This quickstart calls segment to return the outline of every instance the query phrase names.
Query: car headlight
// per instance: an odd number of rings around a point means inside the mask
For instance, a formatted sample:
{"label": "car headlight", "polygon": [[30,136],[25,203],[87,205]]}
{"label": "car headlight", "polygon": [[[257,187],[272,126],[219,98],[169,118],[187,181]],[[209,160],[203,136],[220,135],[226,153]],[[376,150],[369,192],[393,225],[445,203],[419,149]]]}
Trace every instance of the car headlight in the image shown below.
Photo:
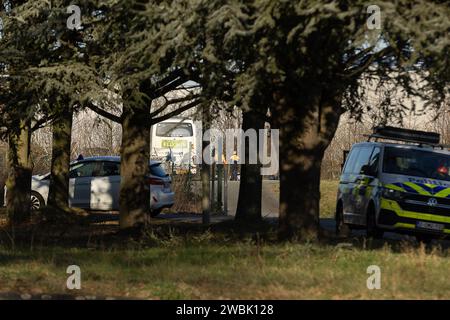
{"label": "car headlight", "polygon": [[404,192],[396,190],[385,188],[383,188],[382,191],[382,197],[386,199],[395,200],[402,200],[404,197]]}

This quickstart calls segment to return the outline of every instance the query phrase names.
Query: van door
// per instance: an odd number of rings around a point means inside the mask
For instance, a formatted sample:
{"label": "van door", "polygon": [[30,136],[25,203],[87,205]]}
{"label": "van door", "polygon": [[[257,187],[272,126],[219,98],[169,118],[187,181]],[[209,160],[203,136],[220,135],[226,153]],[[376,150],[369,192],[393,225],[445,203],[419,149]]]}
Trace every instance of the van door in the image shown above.
{"label": "van door", "polygon": [[[378,184],[378,175],[379,159],[381,151],[381,147],[374,147],[369,160],[367,164],[364,164],[361,170],[360,174],[361,178],[359,186],[358,198],[355,202],[358,206],[355,211],[358,215],[366,217],[367,210],[371,197],[373,190]],[[363,221],[366,221],[365,217]]]}
{"label": "van door", "polygon": [[339,187],[339,191],[343,206],[344,220],[347,224],[352,222],[346,218],[353,216],[354,212],[354,208],[351,200],[351,196],[352,184],[354,179],[353,175],[353,170],[360,151],[360,146],[354,146],[351,150],[346,160],[342,174],[340,178]]}
{"label": "van door", "polygon": [[350,194],[350,201],[352,204],[352,208],[353,214],[352,219],[352,223],[357,224],[365,224],[363,209],[365,205],[369,201],[367,193],[369,182],[370,184],[370,178],[363,172],[363,168],[367,168],[371,156],[374,149],[374,147],[369,145],[367,146],[362,146],[358,154],[355,164],[353,168],[353,173],[352,178],[350,184],[351,193]]}

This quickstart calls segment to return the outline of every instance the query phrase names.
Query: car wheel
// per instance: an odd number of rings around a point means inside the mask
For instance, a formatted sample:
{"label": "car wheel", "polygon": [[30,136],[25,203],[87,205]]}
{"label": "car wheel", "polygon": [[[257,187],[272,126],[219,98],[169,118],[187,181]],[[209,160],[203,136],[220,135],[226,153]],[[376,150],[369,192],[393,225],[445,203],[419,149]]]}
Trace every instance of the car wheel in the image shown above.
{"label": "car wheel", "polygon": [[375,211],[373,205],[370,205],[367,214],[367,221],[366,225],[367,235],[368,238],[380,239],[383,238],[384,231],[379,229],[376,224],[376,218]]}
{"label": "car wheel", "polygon": [[151,217],[155,217],[157,216],[161,213],[162,209],[154,209],[156,210],[152,210],[150,211],[150,215]]}
{"label": "car wheel", "polygon": [[342,205],[339,204],[336,210],[336,214],[335,218],[336,224],[336,235],[339,236],[349,236],[350,234],[350,229],[348,225],[344,223],[344,221],[343,210]]}
{"label": "car wheel", "polygon": [[32,190],[30,199],[31,201],[31,209],[32,211],[36,211],[42,208],[45,204],[43,197],[38,193],[33,191]]}

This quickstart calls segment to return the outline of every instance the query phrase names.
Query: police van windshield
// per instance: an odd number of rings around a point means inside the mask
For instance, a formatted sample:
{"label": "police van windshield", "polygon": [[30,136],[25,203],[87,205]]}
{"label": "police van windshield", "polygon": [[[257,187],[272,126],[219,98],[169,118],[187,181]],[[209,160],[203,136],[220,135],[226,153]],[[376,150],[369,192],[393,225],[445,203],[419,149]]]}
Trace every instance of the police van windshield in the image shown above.
{"label": "police van windshield", "polygon": [[387,173],[413,176],[436,179],[450,181],[450,156],[448,155],[430,151],[390,147],[386,147],[384,153],[383,172]]}

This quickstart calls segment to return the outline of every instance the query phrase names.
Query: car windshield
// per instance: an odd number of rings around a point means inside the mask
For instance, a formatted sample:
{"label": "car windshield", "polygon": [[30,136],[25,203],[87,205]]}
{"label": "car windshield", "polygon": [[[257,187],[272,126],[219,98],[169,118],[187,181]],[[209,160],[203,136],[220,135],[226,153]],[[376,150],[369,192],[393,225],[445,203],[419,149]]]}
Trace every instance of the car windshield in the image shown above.
{"label": "car windshield", "polygon": [[192,125],[189,123],[172,122],[169,122],[165,123],[161,123],[157,124],[156,132],[156,136],[165,137],[189,137],[193,136],[193,132]]}
{"label": "car windshield", "polygon": [[450,155],[430,151],[400,148],[390,147],[386,147],[385,149],[383,165],[383,172],[387,173],[414,176],[450,181]]}

